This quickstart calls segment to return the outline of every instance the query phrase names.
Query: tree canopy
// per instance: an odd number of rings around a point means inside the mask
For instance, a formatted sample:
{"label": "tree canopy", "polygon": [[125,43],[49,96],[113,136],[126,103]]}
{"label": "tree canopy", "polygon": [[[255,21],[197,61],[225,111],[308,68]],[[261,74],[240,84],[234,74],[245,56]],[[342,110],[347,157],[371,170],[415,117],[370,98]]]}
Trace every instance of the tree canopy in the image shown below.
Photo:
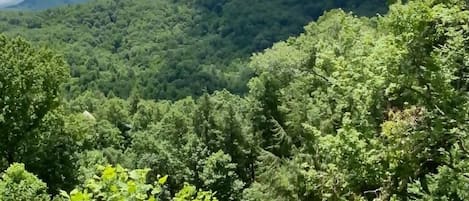
{"label": "tree canopy", "polygon": [[[419,0],[393,2],[386,14],[367,17],[348,12],[346,8],[359,8],[359,3],[328,2],[345,8],[330,10],[304,27],[303,33],[286,39],[291,32],[274,30],[294,25],[292,15],[281,16],[283,12],[291,14],[315,8],[315,3],[272,1],[272,10],[282,11],[278,23],[250,16],[254,14],[262,15],[256,2],[249,4],[238,1],[99,1],[74,7],[76,11],[59,8],[33,14],[2,13],[6,19],[23,19],[16,22],[2,22],[9,36],[22,31],[35,45],[31,45],[23,40],[0,36],[0,109],[1,149],[5,154],[0,167],[4,172],[0,181],[0,200],[81,201],[113,200],[238,201],[324,201],[465,200],[469,200],[469,141],[468,128],[469,4],[466,0]],[[207,90],[199,83],[230,77],[240,82],[244,72],[248,81],[246,93],[238,94],[226,84]],[[195,55],[193,62],[200,64],[208,74],[200,77],[182,71],[185,59]],[[35,28],[23,28],[31,16],[49,16],[50,20]],[[283,40],[247,59],[245,54],[265,48],[262,37],[275,33],[279,34],[266,41]],[[72,80],[61,86],[67,78],[67,63],[53,52],[63,50],[72,74]],[[122,34],[116,43],[106,44],[105,32]],[[109,91],[96,84],[104,77],[110,78]],[[173,86],[179,78],[186,82],[188,89]],[[247,8],[240,17],[230,11],[235,8]],[[200,39],[214,46],[191,46]],[[229,56],[211,58],[207,51]],[[151,36],[130,29],[155,31]],[[197,24],[195,32],[186,32],[193,22]],[[51,34],[64,34],[56,39],[45,39]],[[123,16],[140,16],[127,22]],[[45,45],[54,50],[39,49],[36,45]],[[100,65],[105,59],[109,64],[105,69]],[[45,34],[32,37],[33,30]],[[159,77],[173,84],[163,85]],[[81,35],[81,28],[88,30],[87,35]],[[56,16],[73,16],[66,20]],[[156,32],[170,29],[175,32]],[[223,44],[236,44],[226,48]],[[177,72],[175,77],[169,70]],[[225,43],[211,43],[219,40]]]}
{"label": "tree canopy", "polygon": [[22,39],[16,39],[10,40],[0,34],[0,108],[2,112],[0,115],[0,139],[1,137],[0,148],[2,154],[10,164],[16,160],[15,155],[19,148],[21,141],[26,138],[30,138],[33,130],[37,128],[48,111],[56,108],[60,102],[60,98],[61,84],[65,82],[68,77],[68,67],[63,60],[47,50],[34,48]]}
{"label": "tree canopy", "polygon": [[198,0],[194,1],[152,0],[99,0],[88,3],[36,12],[0,12],[0,30],[10,36],[21,36],[38,45],[47,46],[62,52],[71,69],[72,78],[66,88],[67,96],[73,98],[87,90],[98,90],[107,95],[111,93],[120,98],[126,98],[135,92],[147,99],[166,99],[177,100],[190,95],[199,96],[206,91],[211,93],[226,88],[234,93],[242,94],[247,92],[246,84],[252,75],[246,64],[251,53],[270,47],[273,43],[300,33],[304,25],[321,15],[326,10],[340,7],[366,15],[371,15],[386,11],[384,1],[371,0],[363,1],[347,1],[269,0],[255,1],[254,5],[246,1],[210,1]]}

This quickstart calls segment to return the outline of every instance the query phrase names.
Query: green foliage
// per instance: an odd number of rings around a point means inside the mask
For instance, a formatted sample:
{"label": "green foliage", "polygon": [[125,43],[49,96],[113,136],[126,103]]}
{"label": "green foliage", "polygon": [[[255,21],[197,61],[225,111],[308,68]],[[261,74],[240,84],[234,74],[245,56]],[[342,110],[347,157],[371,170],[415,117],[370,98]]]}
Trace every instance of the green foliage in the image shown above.
{"label": "green foliage", "polygon": [[60,101],[59,96],[61,84],[66,81],[67,75],[66,65],[64,61],[49,50],[33,48],[30,44],[19,38],[15,39],[8,39],[4,36],[0,34],[0,110],[2,111],[0,121],[0,136],[2,140],[0,143],[0,150],[8,162],[11,163],[18,159],[15,154],[19,145],[23,139],[30,138],[33,130],[38,127],[45,115],[51,110],[57,107]]}
{"label": "green foliage", "polygon": [[205,160],[204,168],[200,176],[203,182],[205,187],[217,193],[219,199],[224,200],[239,200],[242,190],[244,185],[242,181],[238,180],[238,176],[235,171],[237,165],[231,162],[231,157],[221,151],[213,154]]}
{"label": "green foliage", "polygon": [[[168,180],[168,176],[161,177],[152,184],[147,184],[147,173],[151,170],[147,169],[128,170],[118,165],[115,167],[109,165],[105,166],[98,166],[97,171],[98,169],[97,175],[94,175],[86,180],[81,186],[73,190],[69,194],[63,191],[57,199],[75,201],[113,200],[146,200],[150,201],[163,200],[167,200],[164,186]],[[186,183],[182,189],[177,193],[173,200],[180,201],[218,201],[211,192],[205,191],[199,191],[193,186]]]}
{"label": "green foliage", "polygon": [[86,181],[82,186],[74,190],[69,194],[62,192],[61,196],[63,196],[71,201],[82,201],[105,200],[155,200],[163,191],[162,186],[164,183],[164,179],[161,179],[159,183],[151,184],[146,184],[146,176],[149,170],[148,169],[134,170],[130,171],[119,166],[115,167],[109,166],[101,166],[97,169],[100,171],[99,174],[88,179]]}
{"label": "green foliage", "polygon": [[13,164],[4,172],[0,181],[0,200],[5,201],[49,201],[50,198],[47,192],[47,188],[46,184],[39,179],[34,175],[26,171],[24,166],[24,164]]}
{"label": "green foliage", "polygon": [[[469,6],[466,0],[419,0],[393,3],[387,15],[372,17],[360,17],[342,10],[331,10],[305,27],[303,34],[275,44],[272,48],[253,55],[246,65],[246,53],[266,47],[270,42],[284,38],[293,28],[296,14],[314,8],[334,7],[335,3],[347,8],[358,8],[358,2],[331,1],[326,5],[316,2],[302,4],[298,1],[245,2],[200,0],[191,1],[120,1],[99,1],[75,7],[77,12],[66,13],[67,8],[46,11],[34,15],[49,15],[51,22],[43,25],[51,29],[75,27],[77,31],[68,35],[56,30],[59,39],[52,42],[51,46],[64,50],[75,78],[65,87],[69,98],[63,107],[49,107],[35,127],[20,139],[12,152],[17,160],[25,163],[27,168],[49,184],[54,200],[218,200],[278,201],[373,200],[468,200],[469,138],[468,116]],[[232,95],[228,90],[211,92],[219,87],[236,86],[254,73],[247,96]],[[10,33],[21,30],[24,22],[7,22]],[[171,101],[154,101],[147,98],[179,98],[188,94],[202,95]],[[32,117],[19,117],[11,125],[29,125]],[[0,123],[11,121],[11,113],[1,112]],[[56,16],[70,15],[66,25],[57,22]],[[5,57],[1,65],[23,61]],[[259,12],[259,5],[266,5],[268,12]],[[37,35],[36,43],[50,43]],[[271,19],[263,15],[271,12],[278,13]],[[149,7],[161,12],[145,13]],[[203,89],[205,84],[214,84],[214,88]],[[55,194],[60,189],[65,190],[60,197]],[[158,33],[149,35],[140,29]],[[7,157],[0,162],[10,164]],[[234,69],[221,69],[220,66],[228,66]],[[236,8],[242,15],[234,16]],[[129,15],[139,16],[127,21]],[[24,14],[24,20],[34,14]],[[9,80],[17,79],[5,73]],[[240,83],[225,83],[227,79]],[[16,94],[20,99],[28,95]],[[280,35],[271,36],[273,30]],[[90,31],[82,34],[81,29]]]}
{"label": "green foliage", "polygon": [[87,126],[87,121],[82,122],[80,116],[71,115],[67,116],[60,108],[50,112],[46,115],[41,123],[41,126],[32,133],[37,137],[27,138],[21,143],[22,151],[18,151],[19,161],[25,164],[28,170],[36,174],[49,185],[50,192],[56,192],[60,189],[69,189],[74,187],[76,178],[75,165],[75,158],[74,153],[86,147],[91,135],[91,130]]}
{"label": "green foliage", "polygon": [[[372,19],[358,18],[340,11],[328,12],[316,22],[309,25],[301,36],[276,45],[262,54],[256,55],[251,63],[259,76],[250,81],[250,96],[253,113],[251,118],[257,135],[261,137],[262,147],[270,154],[262,154],[256,182],[247,190],[246,199],[251,200],[350,200],[371,199],[386,200],[395,199],[404,200],[424,197],[433,199],[436,194],[450,200],[465,200],[463,186],[456,184],[463,176],[465,169],[456,167],[454,158],[468,153],[453,150],[456,144],[465,144],[465,122],[467,109],[464,79],[468,42],[467,1],[413,1],[406,4],[394,4],[388,15]],[[440,190],[445,184],[435,188],[437,182],[455,182],[456,189]],[[449,174],[432,176],[446,169],[457,175],[448,180]]]}
{"label": "green foliage", "polygon": [[182,189],[177,193],[173,200],[176,201],[218,201],[218,200],[214,195],[213,193],[205,191],[199,191],[193,186],[186,183]]}
{"label": "green foliage", "polygon": [[[145,99],[166,99],[177,100],[190,95],[199,96],[206,91],[211,93],[218,89],[227,88],[231,91],[239,93],[246,93],[246,83],[252,75],[251,70],[245,67],[251,53],[269,47],[275,42],[286,39],[290,36],[299,34],[305,24],[321,15],[324,11],[332,8],[341,7],[364,14],[374,15],[379,11],[385,10],[384,0],[350,1],[266,0],[251,2],[229,0],[225,1],[206,1],[140,0],[136,1],[126,0],[97,0],[88,3],[36,12],[0,12],[0,31],[12,36],[20,35],[39,45],[46,45],[62,52],[71,68],[72,78],[66,87],[68,97],[76,97],[86,90],[98,90],[107,95],[111,93],[122,98],[127,98],[136,89]],[[18,6],[36,6],[36,0],[29,0]],[[58,0],[53,0],[43,4],[56,4]],[[363,9],[368,4],[369,8]]]}

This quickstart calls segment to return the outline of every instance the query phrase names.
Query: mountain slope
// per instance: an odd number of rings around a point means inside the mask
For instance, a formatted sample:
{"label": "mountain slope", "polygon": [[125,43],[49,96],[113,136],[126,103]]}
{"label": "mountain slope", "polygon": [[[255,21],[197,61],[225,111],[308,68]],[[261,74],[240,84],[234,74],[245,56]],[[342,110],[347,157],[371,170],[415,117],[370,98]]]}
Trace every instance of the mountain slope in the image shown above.
{"label": "mountain slope", "polygon": [[[2,0],[4,1],[0,1],[0,7],[7,7],[12,9],[31,10],[37,10],[50,8],[69,4],[80,3],[86,2],[88,0],[46,0],[48,1],[40,0],[22,0],[24,1],[18,0]],[[1,3],[4,2],[6,3]]]}
{"label": "mountain slope", "polygon": [[361,1],[324,1],[313,2],[306,0],[261,0],[254,3],[232,0],[217,1],[203,0],[190,1],[152,0],[98,0],[89,3],[49,10],[37,13],[26,13],[5,12],[0,15],[0,30],[12,36],[20,35],[38,44],[50,46],[59,51],[63,52],[71,68],[73,79],[66,89],[69,95],[73,96],[87,89],[103,91],[106,95],[111,93],[120,97],[127,97],[132,93],[138,93],[146,98],[167,99],[177,99],[190,95],[199,95],[206,91],[210,92],[219,89],[226,88],[239,94],[246,91],[245,85],[251,74],[245,67],[247,59],[252,53],[268,47],[275,42],[299,33],[304,25],[331,8],[342,7],[348,10],[363,10],[364,6],[370,7],[359,13],[369,14],[384,10],[384,1],[375,0]]}

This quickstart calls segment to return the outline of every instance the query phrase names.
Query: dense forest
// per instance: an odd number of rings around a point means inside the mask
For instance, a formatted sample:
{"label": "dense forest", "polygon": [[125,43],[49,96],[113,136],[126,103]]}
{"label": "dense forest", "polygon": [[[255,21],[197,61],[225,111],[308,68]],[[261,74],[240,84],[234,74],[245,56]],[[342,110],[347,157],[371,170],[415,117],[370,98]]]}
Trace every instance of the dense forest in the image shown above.
{"label": "dense forest", "polygon": [[19,35],[40,46],[46,46],[63,53],[71,69],[72,78],[66,88],[68,97],[73,98],[87,90],[100,91],[107,96],[111,93],[118,97],[127,98],[134,92],[147,99],[158,99],[177,100],[190,95],[200,96],[205,92],[212,92],[225,88],[236,94],[242,94],[248,91],[246,83],[254,73],[246,67],[252,53],[270,47],[273,43],[300,33],[304,25],[321,15],[326,10],[336,7],[352,10],[364,15],[376,15],[377,11],[386,10],[383,2],[374,0],[360,1],[345,1],[271,0],[259,0],[254,3],[248,1],[232,0],[218,1],[198,0],[194,1],[152,0],[131,1],[127,0],[98,0],[88,4],[49,10],[37,13],[19,12],[0,12],[0,31],[11,37]]}
{"label": "dense forest", "polygon": [[256,1],[226,0],[95,0],[87,3],[38,11],[0,11],[0,171],[0,201],[170,201],[307,201],[374,200],[379,201],[404,200],[469,200],[469,2],[465,0],[357,1],[260,0]]}

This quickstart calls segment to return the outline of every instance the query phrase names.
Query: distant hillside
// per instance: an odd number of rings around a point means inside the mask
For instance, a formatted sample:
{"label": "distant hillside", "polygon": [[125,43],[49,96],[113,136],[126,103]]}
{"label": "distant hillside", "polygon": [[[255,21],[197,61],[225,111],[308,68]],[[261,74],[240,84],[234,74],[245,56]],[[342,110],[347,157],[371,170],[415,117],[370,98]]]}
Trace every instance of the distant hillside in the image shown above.
{"label": "distant hillside", "polygon": [[88,0],[0,0],[0,8],[22,9],[33,10],[37,10],[50,8],[70,4],[86,2]]}
{"label": "distant hillside", "polygon": [[[260,0],[254,1],[230,0],[96,0],[88,3],[73,6],[51,9],[36,13],[0,12],[0,31],[12,36],[20,35],[37,44],[46,45],[62,52],[70,65],[73,78],[67,89],[69,95],[73,96],[89,89],[102,91],[106,94],[113,94],[119,97],[127,97],[132,93],[140,93],[144,98],[167,99],[177,99],[190,95],[199,95],[206,91],[210,92],[225,88],[240,94],[246,92],[246,83],[252,74],[245,65],[251,54],[269,47],[275,42],[297,35],[302,31],[304,25],[320,16],[324,11],[337,8],[353,11],[361,15],[374,15],[378,12],[386,12],[385,0],[320,0],[316,1],[306,0]],[[18,6],[27,6],[39,5],[37,0],[28,0]],[[60,1],[48,1],[48,5],[58,4]]]}
{"label": "distant hillside", "polygon": [[3,8],[16,5],[22,2],[24,0],[0,0],[0,8]]}

